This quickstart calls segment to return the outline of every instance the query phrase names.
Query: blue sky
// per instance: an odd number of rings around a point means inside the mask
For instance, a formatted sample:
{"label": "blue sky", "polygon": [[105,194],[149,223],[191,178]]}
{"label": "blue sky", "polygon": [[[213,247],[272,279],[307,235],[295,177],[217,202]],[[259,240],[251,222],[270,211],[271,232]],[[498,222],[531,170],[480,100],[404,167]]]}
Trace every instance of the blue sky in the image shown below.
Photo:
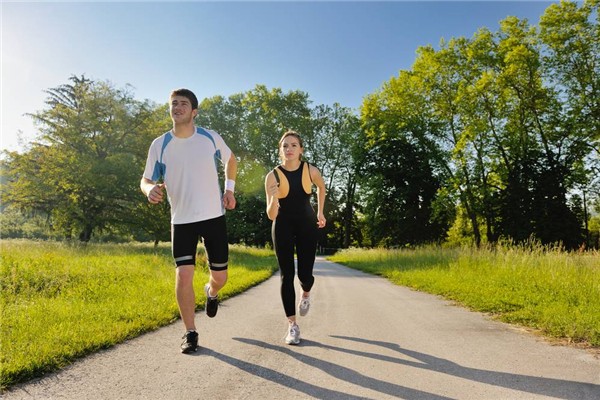
{"label": "blue sky", "polygon": [[0,0],[1,28],[1,118],[2,149],[21,150],[17,132],[22,130],[21,141],[27,143],[37,132],[30,119],[22,114],[44,110],[45,90],[68,82],[68,76],[85,74],[89,78],[112,82],[118,89],[131,84],[135,98],[165,103],[171,89],[188,86],[200,99],[217,95],[227,96],[253,89],[258,84],[289,90],[307,91],[314,105],[336,103],[358,110],[364,96],[374,92],[401,70],[411,68],[418,46],[431,45],[437,48],[441,38],[470,37],[482,26],[497,31],[499,21],[510,15],[528,19],[531,24],[537,24],[549,1],[470,1],[391,1],[311,2],[307,1],[169,2],[32,2]]}

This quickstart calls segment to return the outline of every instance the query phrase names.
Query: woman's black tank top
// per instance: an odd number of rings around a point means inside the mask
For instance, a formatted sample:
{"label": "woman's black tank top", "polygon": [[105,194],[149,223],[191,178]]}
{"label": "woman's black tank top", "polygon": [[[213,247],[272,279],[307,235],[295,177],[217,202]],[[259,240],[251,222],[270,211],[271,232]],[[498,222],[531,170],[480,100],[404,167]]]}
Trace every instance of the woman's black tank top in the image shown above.
{"label": "woman's black tank top", "polygon": [[[280,175],[278,180],[287,179],[289,186],[289,191],[286,197],[279,199],[279,204],[280,206],[278,216],[289,217],[313,217],[316,215],[310,201],[311,193],[306,193],[302,183],[303,170],[305,166],[304,160],[300,165],[299,168],[293,171],[288,171],[279,166],[275,168],[275,173]],[[306,165],[307,169],[310,166]]]}

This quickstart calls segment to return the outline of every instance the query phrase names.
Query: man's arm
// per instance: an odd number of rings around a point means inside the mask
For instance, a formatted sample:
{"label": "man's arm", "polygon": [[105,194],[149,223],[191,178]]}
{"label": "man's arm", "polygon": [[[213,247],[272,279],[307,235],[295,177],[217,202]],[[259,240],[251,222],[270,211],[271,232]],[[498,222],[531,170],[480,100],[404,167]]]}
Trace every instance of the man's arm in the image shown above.
{"label": "man's arm", "polygon": [[225,185],[225,192],[223,198],[223,203],[225,208],[230,210],[234,209],[236,205],[236,201],[234,195],[235,182],[237,174],[237,161],[233,152],[232,152],[228,160],[225,165],[225,176],[226,180]]}
{"label": "man's arm", "polygon": [[225,169],[225,173],[226,179],[234,181],[236,180],[237,172],[237,161],[234,154],[232,152],[229,159],[226,164]]}

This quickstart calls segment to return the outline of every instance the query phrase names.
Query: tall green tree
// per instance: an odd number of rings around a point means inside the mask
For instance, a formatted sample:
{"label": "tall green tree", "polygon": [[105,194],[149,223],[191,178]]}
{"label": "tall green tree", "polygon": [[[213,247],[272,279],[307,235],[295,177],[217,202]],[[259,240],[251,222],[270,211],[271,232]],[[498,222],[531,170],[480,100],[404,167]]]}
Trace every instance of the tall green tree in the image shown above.
{"label": "tall green tree", "polygon": [[30,114],[40,131],[39,141],[32,144],[30,149],[22,154],[14,152],[8,154],[9,178],[4,194],[4,200],[23,210],[43,211],[51,216],[51,223],[67,237],[77,236],[83,242],[89,241],[95,231],[126,224],[130,221],[132,207],[140,200],[138,185],[145,154],[140,150],[144,135],[155,136],[158,128],[147,122],[152,119],[154,108],[149,103],[136,101],[128,89],[115,89],[109,82],[96,82],[83,77],[72,76],[68,83],[47,91],[46,109]]}
{"label": "tall green tree", "polygon": [[350,109],[334,102],[333,106],[319,105],[312,109],[311,122],[312,141],[305,146],[311,149],[309,155],[311,163],[319,168],[325,180],[327,196],[324,210],[329,222],[325,228],[320,230],[321,238],[320,242],[321,246],[335,248],[351,246],[352,236],[356,233],[357,217],[355,211],[357,200],[356,188],[357,184],[357,166],[355,162],[354,149],[360,134],[360,124],[358,116]]}
{"label": "tall green tree", "polygon": [[[370,168],[403,168],[390,162],[384,153],[391,145],[381,146],[385,141],[399,143],[402,138],[413,145],[418,154],[427,154],[433,175],[439,178],[440,188],[432,203],[438,215],[452,216],[451,199],[458,199],[456,205],[471,224],[470,232],[476,245],[482,241],[481,229],[485,229],[485,239],[491,243],[503,235],[519,241],[528,239],[533,235],[545,243],[561,242],[571,248],[581,243],[581,205],[576,196],[569,199],[579,187],[592,191],[599,151],[597,138],[598,26],[592,19],[597,13],[598,1],[587,1],[579,8],[577,3],[563,2],[548,9],[540,32],[525,20],[509,17],[502,21],[497,33],[482,28],[471,39],[455,38],[441,42],[439,51],[430,46],[419,48],[413,68],[385,83],[380,91],[368,97],[363,104],[361,119],[366,134],[365,149],[371,158],[364,163]],[[373,179],[372,186],[383,185],[385,181]],[[376,192],[367,190],[366,197],[372,199]],[[396,186],[402,183],[401,177],[397,177]]]}
{"label": "tall green tree", "polygon": [[361,110],[364,138],[359,141],[363,147],[362,157],[356,161],[362,165],[359,171],[361,190],[368,229],[366,236],[373,245],[397,246],[408,244],[416,244],[442,240],[447,227],[444,222],[436,221],[433,201],[441,184],[443,154],[431,133],[438,133],[439,126],[430,115],[431,110],[427,105],[426,99],[418,88],[422,81],[412,73],[402,71],[398,77],[385,84],[380,92],[366,98]]}
{"label": "tall green tree", "polygon": [[236,210],[228,212],[229,237],[232,242],[264,246],[270,239],[270,223],[265,215],[264,178],[269,170],[278,163],[278,140],[287,129],[295,129],[310,141],[311,137],[310,127],[311,115],[308,94],[300,91],[290,91],[285,93],[279,88],[268,89],[265,85],[257,85],[253,90],[232,95],[227,98],[221,96],[205,99],[200,103],[197,123],[220,133],[239,159],[236,192],[237,205]]}
{"label": "tall green tree", "polygon": [[574,186],[579,187],[582,194],[584,212],[583,216],[585,229],[589,232],[588,222],[590,218],[588,199],[600,199],[600,15],[599,10],[600,4],[599,0],[587,0],[581,3],[563,1],[549,6],[541,18],[539,36],[545,52],[542,58],[546,79],[556,87],[562,101],[561,119],[556,121],[561,130],[572,133],[563,146],[568,149],[571,158],[578,158],[571,161]]}
{"label": "tall green tree", "polygon": [[468,45],[467,40],[462,37],[441,43],[441,49],[437,52],[430,46],[420,48],[413,69],[415,83],[411,86],[421,93],[424,100],[418,101],[428,105],[422,119],[428,121],[425,125],[424,136],[436,141],[439,149],[433,153],[441,155],[436,158],[444,174],[444,184],[449,186],[451,191],[457,192],[461,207],[463,207],[471,225],[474,241],[478,246],[481,241],[480,220],[482,206],[481,201],[481,189],[486,190],[477,180],[482,175],[477,173],[477,168],[482,169],[482,165],[477,165],[476,149],[473,145],[473,138],[478,134],[463,111],[467,108],[464,101],[469,101],[464,88],[472,83],[467,78],[469,71],[463,50]]}

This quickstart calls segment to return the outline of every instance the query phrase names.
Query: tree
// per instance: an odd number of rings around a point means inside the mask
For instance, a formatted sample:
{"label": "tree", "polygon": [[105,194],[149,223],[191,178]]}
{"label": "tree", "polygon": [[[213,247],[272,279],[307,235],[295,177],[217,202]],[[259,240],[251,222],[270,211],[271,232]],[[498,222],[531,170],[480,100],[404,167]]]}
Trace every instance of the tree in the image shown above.
{"label": "tree", "polygon": [[[198,123],[219,132],[231,146],[236,156],[240,159],[236,189],[239,205],[236,210],[228,214],[228,223],[231,241],[249,244],[263,245],[270,237],[270,222],[265,218],[264,179],[267,173],[279,163],[278,140],[287,129],[297,130],[304,139],[306,159],[319,168],[327,179],[327,192],[326,213],[332,216],[328,229],[335,225],[336,211],[342,200],[352,209],[353,193],[348,197],[339,185],[347,179],[353,180],[353,175],[346,175],[352,164],[351,144],[358,131],[357,117],[350,110],[335,104],[331,107],[323,105],[311,108],[308,94],[300,91],[283,92],[280,88],[269,89],[263,85],[257,85],[253,90],[232,95],[228,98],[218,96],[203,100],[199,107]],[[339,237],[328,238],[324,235],[320,243],[323,247],[328,239],[339,245],[343,240]]]}
{"label": "tree", "polygon": [[349,247],[352,240],[352,235],[357,231],[352,227],[357,225],[355,210],[356,206],[357,166],[355,162],[355,147],[360,134],[360,121],[352,110],[336,103],[332,106],[319,105],[312,110],[311,130],[312,134],[312,142],[306,146],[314,150],[309,153],[311,163],[317,166],[326,180],[326,186],[327,196],[324,210],[329,222],[325,228],[319,231],[322,236],[320,242],[321,247]]}
{"label": "tree", "polygon": [[[482,28],[471,39],[457,38],[442,42],[438,51],[430,46],[419,48],[411,71],[403,71],[384,85],[379,92],[367,97],[363,104],[361,119],[365,133],[366,169],[404,168],[399,164],[390,163],[387,147],[408,156],[397,163],[412,160],[402,139],[414,146],[413,151],[428,159],[432,175],[439,179],[440,188],[432,204],[436,215],[452,217],[451,202],[455,198],[461,225],[465,217],[471,224],[469,231],[477,245],[483,240],[482,229],[488,242],[495,242],[501,235],[520,241],[527,240],[533,235],[545,243],[560,242],[571,249],[582,242],[582,213],[577,202],[567,200],[579,189],[585,194],[597,190],[598,180],[593,173],[600,171],[597,118],[600,114],[598,106],[599,29],[591,18],[598,15],[598,0],[586,1],[579,9],[576,3],[564,2],[550,7],[542,19],[542,28],[539,32],[525,20],[509,17],[502,21],[497,33]],[[372,177],[371,188],[387,184],[384,174],[376,179]],[[376,191],[365,191],[366,198],[374,204]],[[394,189],[402,186],[403,175],[397,175]],[[387,221],[381,219],[383,230],[387,231]],[[383,146],[384,140],[397,143]]]}
{"label": "tree", "polygon": [[5,190],[5,201],[23,210],[40,211],[50,215],[52,225],[67,237],[75,235],[82,241],[86,242],[90,240],[94,231],[131,224],[131,211],[139,201],[145,200],[139,193],[139,181],[145,153],[141,151],[143,138],[157,136],[157,130],[164,130],[159,126],[155,126],[155,109],[150,103],[135,101],[128,90],[115,89],[107,82],[95,82],[83,77],[72,76],[69,83],[47,91],[47,109],[31,114],[40,130],[39,140],[24,154],[8,153],[9,181]]}
{"label": "tree", "polygon": [[[542,61],[546,73],[544,77],[557,88],[562,103],[561,118],[557,121],[560,131],[571,133],[563,145],[569,154],[573,186],[578,187],[582,194],[584,211],[588,208],[587,195],[591,194],[600,199],[600,23],[600,3],[596,0],[587,0],[582,3],[563,1],[549,6],[540,20],[539,38],[545,49]],[[589,239],[588,212],[583,213],[585,231]],[[589,240],[587,245],[597,245]]]}
{"label": "tree", "polygon": [[363,104],[361,117],[364,135],[361,140],[363,155],[357,162],[362,166],[359,171],[361,191],[364,197],[364,206],[369,228],[368,236],[373,245],[398,246],[408,244],[418,244],[442,240],[448,222],[434,219],[433,200],[441,186],[442,164],[443,155],[439,146],[435,144],[432,133],[437,133],[437,126],[434,119],[430,117],[430,109],[425,105],[426,99],[417,88],[422,82],[409,72],[401,72],[399,76],[386,83],[379,93],[369,96]]}

